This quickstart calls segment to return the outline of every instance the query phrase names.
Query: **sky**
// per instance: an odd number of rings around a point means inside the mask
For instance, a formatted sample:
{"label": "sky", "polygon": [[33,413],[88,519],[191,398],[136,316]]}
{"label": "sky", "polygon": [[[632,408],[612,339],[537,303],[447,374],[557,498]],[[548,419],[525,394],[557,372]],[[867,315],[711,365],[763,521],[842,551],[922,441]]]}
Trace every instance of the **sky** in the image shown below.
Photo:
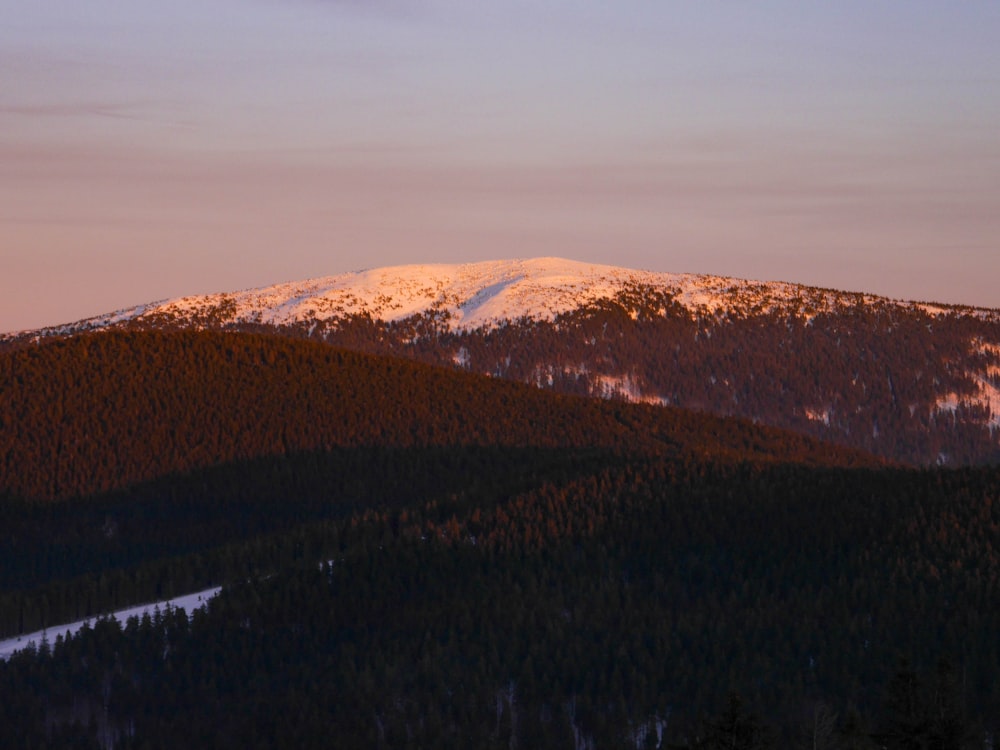
{"label": "sky", "polygon": [[145,0],[0,0],[0,332],[53,325],[168,297],[235,290],[388,265],[550,256],[650,270],[790,281],[901,298],[1000,307],[1000,2],[841,0],[835,3],[642,0],[173,0],[168,3]]}

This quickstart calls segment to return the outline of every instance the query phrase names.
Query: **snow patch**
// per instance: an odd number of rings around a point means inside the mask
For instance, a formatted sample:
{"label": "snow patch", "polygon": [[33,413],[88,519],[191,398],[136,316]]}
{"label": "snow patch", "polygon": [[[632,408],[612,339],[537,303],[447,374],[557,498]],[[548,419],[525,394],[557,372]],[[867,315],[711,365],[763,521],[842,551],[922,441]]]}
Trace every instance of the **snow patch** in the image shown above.
{"label": "snow patch", "polygon": [[986,378],[1000,378],[1000,344],[981,342],[977,348],[978,353],[994,360],[987,365],[985,372]]}
{"label": "snow patch", "polygon": [[978,392],[974,397],[961,399],[958,394],[951,392],[941,397],[935,402],[934,413],[949,413],[954,414],[962,404],[970,406],[989,409],[990,416],[986,424],[994,428],[1000,427],[1000,390],[984,377],[974,376],[977,382]]}
{"label": "snow patch", "polygon": [[604,398],[620,398],[632,403],[644,403],[658,405],[666,405],[666,400],[661,397],[644,393],[638,383],[631,376],[610,376],[600,375],[593,378],[598,390],[598,395]]}
{"label": "snow patch", "polygon": [[981,378],[977,378],[979,385],[979,397],[978,401],[981,405],[988,406],[990,411],[990,417],[988,424],[993,427],[1000,427],[1000,390],[986,379]]}
{"label": "snow patch", "polygon": [[813,409],[806,407],[805,412],[806,416],[809,420],[821,422],[828,427],[830,423],[830,417],[831,411],[829,407],[821,410],[817,409]]}
{"label": "snow patch", "polygon": [[944,395],[937,400],[935,407],[935,411],[939,413],[947,412],[954,413],[958,408],[960,401],[959,395],[953,392]]}

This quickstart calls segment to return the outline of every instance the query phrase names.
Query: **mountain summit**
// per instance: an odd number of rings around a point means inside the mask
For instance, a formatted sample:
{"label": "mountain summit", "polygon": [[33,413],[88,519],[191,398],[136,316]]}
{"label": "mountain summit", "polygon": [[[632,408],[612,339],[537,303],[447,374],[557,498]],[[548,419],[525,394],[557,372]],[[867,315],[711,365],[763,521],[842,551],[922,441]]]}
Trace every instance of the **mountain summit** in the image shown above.
{"label": "mountain summit", "polygon": [[662,273],[548,257],[455,264],[415,264],[372,269],[227,293],[183,297],[136,306],[64,326],[42,329],[45,334],[72,333],[133,322],[170,320],[183,323],[295,325],[307,322],[332,322],[359,314],[390,323],[430,313],[445,320],[451,330],[472,330],[525,319],[547,321],[603,299],[611,299],[631,289],[656,289],[694,315],[758,314],[776,311],[808,317],[862,304],[889,304],[917,308],[932,316],[952,314],[957,311],[994,322],[1000,320],[999,311],[953,306],[894,302],[882,297],[823,289],[782,282],[762,282],[707,275]]}
{"label": "mountain summit", "polygon": [[64,326],[0,337],[0,348],[17,348],[41,339],[109,329],[202,329],[265,332],[311,339],[371,353],[401,356],[570,393],[673,405],[746,418],[794,430],[911,463],[956,465],[1000,461],[1000,310],[890,300],[883,297],[776,282],[760,282],[705,275],[659,273],[547,258],[462,264],[409,265],[369,270],[236,292],[178,298],[119,311]]}

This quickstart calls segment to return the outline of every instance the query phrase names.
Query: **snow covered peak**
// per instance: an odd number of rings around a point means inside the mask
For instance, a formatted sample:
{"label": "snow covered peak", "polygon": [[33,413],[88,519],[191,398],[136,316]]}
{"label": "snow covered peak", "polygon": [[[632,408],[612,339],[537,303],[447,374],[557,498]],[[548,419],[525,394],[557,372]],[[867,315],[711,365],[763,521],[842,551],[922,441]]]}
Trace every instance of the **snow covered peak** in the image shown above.
{"label": "snow covered peak", "polygon": [[[889,302],[880,297],[824,290],[781,282],[756,282],[713,276],[642,271],[550,257],[455,264],[417,264],[372,269],[230,293],[177,298],[123,310],[49,332],[69,332],[120,325],[132,321],[168,320],[198,324],[258,323],[284,325],[313,321],[330,321],[356,314],[366,314],[377,320],[393,321],[428,312],[440,313],[452,329],[474,329],[520,319],[552,320],[558,315],[636,287],[648,287],[670,295],[675,302],[698,314],[759,314],[777,309],[809,318],[816,313],[858,303]],[[948,308],[921,304],[921,309],[931,315],[947,313]]]}
{"label": "snow covered peak", "polygon": [[[233,320],[286,324],[313,319],[328,319],[354,314],[369,314],[374,318],[391,322],[429,311],[447,312],[453,328],[475,328],[504,320],[524,317],[549,319],[593,300],[613,295],[628,282],[642,281],[647,277],[674,282],[678,277],[661,274],[650,274],[601,265],[593,265],[553,258],[457,264],[408,265],[365,270],[316,279],[281,284],[231,294],[181,298],[156,305],[156,312],[194,315],[208,307],[231,302]],[[154,312],[147,307],[140,315]]]}

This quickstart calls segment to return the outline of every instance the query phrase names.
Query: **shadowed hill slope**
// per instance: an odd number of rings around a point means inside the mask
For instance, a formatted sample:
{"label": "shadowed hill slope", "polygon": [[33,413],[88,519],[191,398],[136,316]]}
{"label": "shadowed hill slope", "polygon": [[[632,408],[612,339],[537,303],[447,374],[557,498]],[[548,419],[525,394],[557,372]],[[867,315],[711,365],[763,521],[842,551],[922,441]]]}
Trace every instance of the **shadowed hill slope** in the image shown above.
{"label": "shadowed hill slope", "polygon": [[393,359],[377,357],[281,337],[205,332],[109,332],[47,343],[0,356],[0,491],[27,498],[50,499],[101,492],[168,475],[239,460],[340,447],[379,445],[393,447],[468,445],[606,448],[619,451],[698,456],[732,460],[763,459],[835,465],[871,465],[878,462],[862,453],[738,421],[675,410],[563,396],[514,383]]}

